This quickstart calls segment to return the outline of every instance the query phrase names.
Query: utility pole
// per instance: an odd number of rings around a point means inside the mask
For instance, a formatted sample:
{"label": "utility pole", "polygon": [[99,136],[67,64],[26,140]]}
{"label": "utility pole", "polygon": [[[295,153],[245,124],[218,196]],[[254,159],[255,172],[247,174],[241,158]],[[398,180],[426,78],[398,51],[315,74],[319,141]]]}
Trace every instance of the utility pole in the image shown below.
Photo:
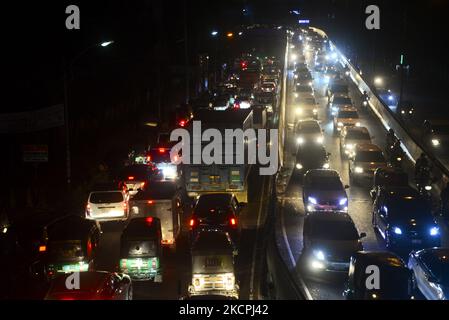
{"label": "utility pole", "polygon": [[405,71],[409,69],[409,65],[405,65],[404,60],[405,59],[404,54],[401,54],[400,63],[400,64],[396,66],[396,69],[400,71],[400,91],[398,105],[396,113],[397,112],[401,112],[401,111],[403,100],[404,84],[405,80],[404,82]]}
{"label": "utility pole", "polygon": [[190,99],[190,84],[189,63],[188,38],[187,17],[187,6],[186,4],[187,0],[184,0],[184,39],[185,59],[185,91],[186,89],[185,96],[185,103],[188,104]]}
{"label": "utility pole", "polygon": [[68,72],[69,66],[65,58],[63,58],[64,82],[64,113],[65,131],[66,153],[66,178],[67,188],[69,192],[71,188],[71,154],[70,135],[68,107],[68,92],[69,70]]}

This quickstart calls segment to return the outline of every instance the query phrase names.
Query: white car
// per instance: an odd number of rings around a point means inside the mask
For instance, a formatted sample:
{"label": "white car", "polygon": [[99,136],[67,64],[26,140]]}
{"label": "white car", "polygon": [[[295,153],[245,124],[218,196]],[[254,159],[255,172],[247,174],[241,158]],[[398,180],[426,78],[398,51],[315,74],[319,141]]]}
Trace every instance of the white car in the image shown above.
{"label": "white car", "polygon": [[349,158],[353,158],[355,154],[355,149],[358,144],[371,144],[371,139],[369,131],[366,127],[343,127],[340,140],[340,145],[341,155]]}
{"label": "white car", "polygon": [[89,195],[87,203],[85,215],[86,219],[101,221],[124,221],[128,219],[129,213],[129,205],[128,207],[129,196],[125,190],[115,190],[111,189],[104,191],[105,190],[92,191]]}
{"label": "white car", "polygon": [[413,273],[414,286],[422,293],[427,300],[449,300],[449,248],[432,248],[410,253],[408,263],[408,267]]}

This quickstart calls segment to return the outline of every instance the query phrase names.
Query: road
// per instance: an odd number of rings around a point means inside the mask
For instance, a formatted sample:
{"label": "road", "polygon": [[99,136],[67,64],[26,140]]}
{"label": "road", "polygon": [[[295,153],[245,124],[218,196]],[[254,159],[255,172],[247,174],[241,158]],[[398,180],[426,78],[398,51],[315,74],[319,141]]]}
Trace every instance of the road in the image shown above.
{"label": "road", "polygon": [[[281,253],[289,266],[303,285],[309,294],[309,299],[329,299],[334,300],[343,299],[342,294],[345,276],[327,276],[324,281],[316,279],[307,279],[301,270],[302,232],[305,213],[302,200],[302,187],[299,179],[291,174],[294,164],[293,152],[296,152],[295,140],[293,136],[293,130],[287,130],[287,139],[284,153],[285,161],[283,171],[285,180],[278,185],[278,196],[281,206],[279,217],[276,222],[276,233]],[[363,240],[364,250],[385,250],[383,239],[373,230],[371,223],[372,201],[369,194],[371,184],[350,185],[349,178],[348,161],[342,158],[340,151],[339,138],[333,135],[333,123],[326,111],[327,99],[324,94],[325,85],[318,80],[318,74],[314,73],[314,86],[316,98],[320,105],[319,112],[319,119],[325,135],[325,146],[327,151],[331,153],[330,160],[331,169],[337,170],[340,174],[344,184],[348,184],[350,188],[348,192],[349,200],[349,213],[354,221],[359,233],[364,232],[368,235]],[[350,87],[350,94],[355,106],[359,108],[359,113],[361,120],[361,125],[367,127],[372,137],[373,142],[384,149],[386,132],[380,123],[370,111],[361,110],[361,97],[355,86],[351,82]],[[287,122],[291,127],[294,120],[293,85],[293,75],[290,70],[288,77],[287,88],[287,103],[286,108]],[[306,57],[310,69],[311,54]],[[446,228],[443,234],[447,234]]]}

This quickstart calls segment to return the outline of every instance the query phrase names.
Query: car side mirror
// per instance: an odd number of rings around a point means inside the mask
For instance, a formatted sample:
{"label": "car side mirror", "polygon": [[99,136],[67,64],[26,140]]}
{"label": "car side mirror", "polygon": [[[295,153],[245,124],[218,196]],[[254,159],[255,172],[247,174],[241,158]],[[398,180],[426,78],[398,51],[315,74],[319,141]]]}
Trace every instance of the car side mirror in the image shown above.
{"label": "car side mirror", "polygon": [[243,208],[246,207],[247,203],[243,202],[239,202],[238,206],[239,208]]}
{"label": "car side mirror", "polygon": [[345,185],[344,187],[345,189],[349,189],[351,187],[349,185]]}
{"label": "car side mirror", "polygon": [[364,232],[360,233],[360,239],[364,238],[368,235]]}

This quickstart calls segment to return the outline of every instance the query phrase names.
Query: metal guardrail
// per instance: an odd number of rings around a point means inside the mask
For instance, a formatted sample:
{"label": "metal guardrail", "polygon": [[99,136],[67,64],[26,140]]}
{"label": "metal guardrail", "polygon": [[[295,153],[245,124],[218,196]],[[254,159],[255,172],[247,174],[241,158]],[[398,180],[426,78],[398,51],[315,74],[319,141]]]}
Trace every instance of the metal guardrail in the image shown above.
{"label": "metal guardrail", "polygon": [[350,77],[359,90],[361,92],[366,91],[370,98],[369,105],[374,114],[375,114],[386,130],[393,129],[396,135],[401,141],[402,148],[414,164],[422,152],[425,153],[432,162],[434,170],[433,174],[438,180],[436,183],[439,188],[446,182],[449,181],[449,169],[431,153],[422,146],[422,144],[413,137],[409,130],[402,125],[397,117],[393,112],[380,98],[372,88],[363,78],[357,70],[352,64],[338,49],[323,30],[316,28],[311,28],[316,32],[329,39],[330,43],[341,59],[340,64],[349,66]]}

